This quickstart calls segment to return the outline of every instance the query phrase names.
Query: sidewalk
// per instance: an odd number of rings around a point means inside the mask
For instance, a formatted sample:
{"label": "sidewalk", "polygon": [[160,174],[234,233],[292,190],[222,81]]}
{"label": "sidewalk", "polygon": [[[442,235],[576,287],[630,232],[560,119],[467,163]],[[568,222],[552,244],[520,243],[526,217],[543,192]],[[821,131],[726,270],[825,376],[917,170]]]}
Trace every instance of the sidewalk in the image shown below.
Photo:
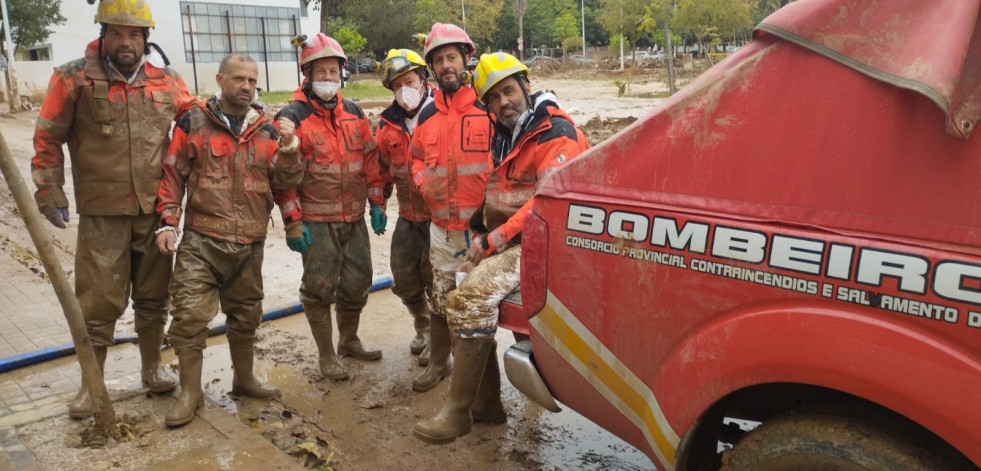
{"label": "sidewalk", "polygon": [[5,251],[0,251],[0,271],[3,275],[0,279],[0,359],[66,343],[72,340],[67,324],[51,284],[44,281]]}

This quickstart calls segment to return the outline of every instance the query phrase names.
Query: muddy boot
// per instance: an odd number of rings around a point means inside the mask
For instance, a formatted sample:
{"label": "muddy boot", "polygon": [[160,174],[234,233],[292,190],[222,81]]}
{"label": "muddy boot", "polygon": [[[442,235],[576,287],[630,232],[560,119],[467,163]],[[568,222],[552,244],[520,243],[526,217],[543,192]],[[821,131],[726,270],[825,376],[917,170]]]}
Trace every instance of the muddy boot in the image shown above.
{"label": "muddy boot", "polygon": [[180,394],[174,406],[165,416],[165,424],[170,427],[182,426],[192,421],[196,412],[204,404],[204,396],[201,385],[203,354],[202,350],[186,348],[177,353],[179,364]]}
{"label": "muddy boot", "polygon": [[420,375],[413,379],[412,388],[414,392],[424,392],[433,389],[441,380],[450,376],[452,372],[452,365],[450,361],[450,334],[445,317],[434,314],[430,316],[430,359],[426,368]]}
{"label": "muddy boot", "polygon": [[153,326],[149,331],[138,334],[138,346],[140,351],[142,366],[141,373],[142,383],[147,386],[152,393],[164,393],[172,391],[177,387],[176,378],[161,364],[161,347],[164,334],[162,326]]}
{"label": "muddy boot", "polygon": [[476,423],[482,423],[501,424],[506,422],[507,417],[501,399],[501,375],[496,350],[496,342],[495,342],[485,368],[475,400],[471,408],[472,419]]}
{"label": "muddy boot", "polygon": [[485,369],[488,358],[494,347],[493,339],[457,339],[454,351],[455,370],[452,375],[449,396],[446,403],[436,416],[419,422],[415,425],[413,432],[416,437],[426,442],[434,444],[448,443],[467,433],[472,425],[471,407],[477,395],[482,374]]}
{"label": "muddy boot", "polygon": [[[82,419],[91,416],[92,412],[92,406],[89,393],[83,381],[83,383],[75,397],[68,405],[68,414],[71,419]],[[104,372],[104,366],[107,355],[107,347],[92,345],[100,370]]]}
{"label": "muddy boot", "polygon": [[425,348],[418,357],[417,360],[419,366],[426,366],[429,364],[431,357],[431,344],[428,342]]}
{"label": "muddy boot", "polygon": [[428,302],[424,301],[407,307],[414,320],[414,327],[417,334],[410,343],[410,352],[414,355],[418,355],[424,351],[429,344],[430,314]]}
{"label": "muddy boot", "polygon": [[319,362],[320,370],[325,377],[334,380],[344,380],[349,379],[350,375],[335,353],[332,338],[332,328],[329,317],[326,322],[310,322],[311,332],[317,345],[319,353]]}
{"label": "muddy boot", "polygon": [[338,310],[336,318],[339,334],[339,339],[337,349],[337,354],[341,356],[351,356],[360,360],[371,361],[379,360],[382,356],[382,351],[373,349],[369,346],[363,345],[358,336],[357,332],[360,320],[360,313],[345,313]]}
{"label": "muddy boot", "polygon": [[250,342],[230,342],[229,346],[234,374],[233,375],[232,392],[238,394],[260,399],[267,399],[280,395],[280,390],[273,386],[259,382],[253,375],[254,351],[254,343]]}

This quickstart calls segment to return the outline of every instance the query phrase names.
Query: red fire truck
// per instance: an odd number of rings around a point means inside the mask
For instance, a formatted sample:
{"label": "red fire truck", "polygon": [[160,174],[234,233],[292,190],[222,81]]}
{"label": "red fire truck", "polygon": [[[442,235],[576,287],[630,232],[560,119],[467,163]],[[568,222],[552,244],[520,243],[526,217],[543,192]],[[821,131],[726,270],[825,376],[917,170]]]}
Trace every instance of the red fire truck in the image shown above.
{"label": "red fire truck", "polygon": [[976,470],[981,462],[981,136],[972,136],[981,113],[981,0],[800,0],[783,8],[757,26],[754,40],[622,132],[574,160],[542,183],[522,237],[522,311],[502,311],[502,325],[531,336],[507,351],[506,374],[517,388],[549,409],[558,410],[557,399],[645,452],[659,470]]}

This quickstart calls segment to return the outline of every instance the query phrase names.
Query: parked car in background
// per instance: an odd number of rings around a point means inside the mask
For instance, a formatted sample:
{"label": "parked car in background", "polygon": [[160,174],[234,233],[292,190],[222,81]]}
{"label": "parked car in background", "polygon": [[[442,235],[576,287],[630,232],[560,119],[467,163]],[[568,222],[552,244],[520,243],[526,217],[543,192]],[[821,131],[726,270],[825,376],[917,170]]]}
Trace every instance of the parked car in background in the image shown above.
{"label": "parked car in background", "polygon": [[580,55],[570,56],[570,61],[575,64],[582,65],[589,65],[591,66],[596,64],[596,61],[587,57]]}
{"label": "parked car in background", "polygon": [[542,56],[533,56],[521,62],[526,66],[530,68],[537,64],[538,65],[553,63],[557,60],[550,57]]}
{"label": "parked car in background", "polygon": [[646,51],[641,50],[637,50],[625,54],[624,59],[626,61],[633,62],[639,65],[643,65],[649,60],[650,54]]}
{"label": "parked car in background", "polygon": [[539,183],[521,235],[521,319],[509,307],[501,310],[501,326],[530,337],[509,348],[502,364],[515,387],[550,411],[570,407],[646,453],[659,471],[830,470],[977,471],[981,458],[981,192],[981,0],[894,0],[887,2],[812,0],[790,3],[760,23],[753,40],[626,129],[570,161]]}

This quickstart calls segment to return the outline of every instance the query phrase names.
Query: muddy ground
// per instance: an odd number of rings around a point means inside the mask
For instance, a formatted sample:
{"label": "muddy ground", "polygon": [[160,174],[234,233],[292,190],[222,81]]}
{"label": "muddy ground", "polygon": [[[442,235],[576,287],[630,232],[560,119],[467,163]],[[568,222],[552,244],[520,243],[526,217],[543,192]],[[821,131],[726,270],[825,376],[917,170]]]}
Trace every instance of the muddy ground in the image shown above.
{"label": "muddy ground", "polygon": [[[509,417],[507,425],[476,425],[471,433],[447,446],[427,446],[410,435],[413,423],[436,412],[448,392],[448,381],[422,395],[411,391],[411,379],[421,371],[406,347],[413,333],[409,317],[396,297],[386,290],[372,294],[362,319],[362,339],[384,350],[384,359],[371,363],[345,359],[354,376],[350,382],[333,382],[322,378],[316,366],[316,349],[302,313],[265,324],[260,328],[257,369],[259,376],[285,391],[282,399],[269,402],[229,397],[231,372],[223,337],[210,338],[205,367],[207,396],[283,450],[313,467],[322,463],[339,470],[410,469],[653,469],[648,458],[572,411],[552,415],[529,401],[504,380],[504,399]],[[17,432],[45,469],[141,469],[151,463],[172,459],[186,440],[208,443],[208,433],[191,428],[169,430],[161,426],[162,417],[174,398],[137,396],[119,400],[117,407],[138,418],[142,435],[137,440],[96,450],[80,447],[79,435],[86,425],[61,416],[25,426]],[[667,90],[659,71],[628,73],[595,69],[577,70],[557,67],[553,70],[533,70],[533,90],[553,90],[593,146],[647,113],[661,101]],[[286,248],[280,223],[272,221],[264,266],[265,310],[296,305],[301,266],[299,256]],[[0,182],[0,248],[43,278],[44,273],[6,185]],[[25,178],[29,178],[34,112],[0,117],[3,132]],[[139,388],[137,355],[132,345],[112,348],[110,362],[107,377],[123,377],[109,386],[114,394]],[[390,238],[398,210],[390,204],[388,234],[371,238],[375,279],[389,275],[388,262]],[[74,213],[68,230],[51,230],[63,267],[71,274],[77,224]],[[127,313],[117,327],[117,336],[132,335],[132,315]],[[498,334],[499,355],[514,341],[508,331]],[[76,375],[79,368],[68,360],[59,366]],[[629,82],[622,98],[615,80]],[[365,108],[370,117],[376,120],[381,108]],[[310,444],[315,444],[322,457],[311,458]],[[172,351],[167,350],[164,357],[176,369]],[[66,190],[72,199],[70,177]]]}

